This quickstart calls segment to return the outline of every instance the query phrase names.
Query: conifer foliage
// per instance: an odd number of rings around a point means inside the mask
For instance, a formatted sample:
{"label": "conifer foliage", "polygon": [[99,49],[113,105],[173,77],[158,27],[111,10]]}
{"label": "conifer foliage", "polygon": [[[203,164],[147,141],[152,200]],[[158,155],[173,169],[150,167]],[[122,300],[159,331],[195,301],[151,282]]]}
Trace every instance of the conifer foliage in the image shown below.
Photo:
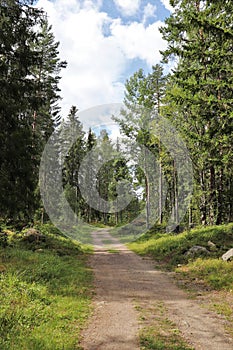
{"label": "conifer foliage", "polygon": [[192,1],[177,1],[170,1],[175,8],[174,13],[166,20],[165,27],[161,31],[168,44],[168,48],[163,53],[164,61],[175,60],[177,65],[170,77],[170,81],[167,87],[166,99],[167,109],[165,114],[169,116],[182,133],[188,145],[195,170],[196,186],[195,196],[193,200],[195,208],[200,212],[200,223],[205,224],[219,224],[233,219],[232,204],[232,169],[233,95],[233,29],[232,25],[233,5],[232,1],[202,1],[198,0]]}
{"label": "conifer foliage", "polygon": [[[108,130],[102,130],[96,136],[91,128],[86,134],[78,117],[78,109],[72,105],[68,117],[61,122],[59,102],[60,98],[59,82],[61,70],[67,66],[59,57],[59,45],[56,41],[44,11],[33,6],[36,1],[18,0],[0,0],[0,189],[0,218],[29,223],[41,209],[42,222],[45,217],[39,195],[39,165],[44,146],[52,133],[59,135],[58,125],[62,124],[67,130],[67,138],[57,142],[55,164],[60,165],[62,156],[73,135],[69,134],[73,126],[78,134],[71,148],[66,152],[62,166],[62,179],[65,196],[77,217],[86,221],[120,225],[137,218],[141,209],[146,206],[146,219],[148,229],[156,220],[161,224],[167,224],[172,214],[174,223],[179,224],[179,182],[177,164],[158,136],[154,135],[149,125],[158,117],[169,120],[185,141],[192,161],[194,172],[194,191],[188,214],[184,219],[184,223],[209,225],[233,222],[233,145],[232,141],[233,127],[233,0],[169,0],[174,10],[161,29],[162,36],[167,42],[167,48],[162,53],[162,62],[151,67],[151,72],[146,74],[141,68],[126,81],[124,105],[120,116],[113,118],[118,123],[122,136],[127,140],[122,148],[118,141],[112,140]],[[139,151],[140,147],[135,147],[135,156],[141,157],[141,168],[130,161],[126,150],[130,142],[141,146],[145,153]],[[118,196],[119,182],[125,189],[125,199],[133,198],[126,208],[113,212],[120,200]],[[97,210],[98,204],[90,206],[94,191],[99,193],[99,202],[106,205],[102,212]],[[79,185],[81,180],[86,183],[87,197],[83,198]],[[80,176],[79,170],[87,155],[89,164]],[[148,173],[153,173],[158,180],[156,189]],[[164,72],[167,63],[174,68],[165,77]],[[51,169],[50,180],[56,183],[57,174]],[[153,156],[151,162],[146,156],[147,149]],[[56,209],[62,213],[62,202]],[[105,157],[111,153],[112,158]]]}
{"label": "conifer foliage", "polygon": [[47,22],[46,15],[43,11],[32,6],[34,1],[0,0],[0,6],[0,136],[0,184],[1,188],[0,199],[0,216],[12,219],[31,220],[38,205],[37,191],[38,181],[38,169],[40,157],[44,144],[54,127],[54,118],[58,116],[58,107],[56,103],[59,98],[59,91],[58,86],[60,69],[67,65],[58,58],[58,46]]}

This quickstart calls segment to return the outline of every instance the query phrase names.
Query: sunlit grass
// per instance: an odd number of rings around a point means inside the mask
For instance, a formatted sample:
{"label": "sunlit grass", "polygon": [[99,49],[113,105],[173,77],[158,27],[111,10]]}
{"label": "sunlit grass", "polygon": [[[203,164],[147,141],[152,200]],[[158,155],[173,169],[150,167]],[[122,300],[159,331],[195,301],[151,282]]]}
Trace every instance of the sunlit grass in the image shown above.
{"label": "sunlit grass", "polygon": [[177,264],[187,264],[191,258],[186,253],[190,248],[196,245],[201,245],[209,250],[208,241],[213,242],[216,246],[216,251],[210,251],[209,257],[212,258],[219,259],[226,251],[232,247],[233,243],[233,223],[228,225],[215,226],[204,228],[199,228],[179,234],[153,233],[143,236],[138,240],[129,244],[129,248],[141,255],[149,255],[160,263],[164,263],[168,267],[173,268],[177,266]]}
{"label": "sunlit grass", "polygon": [[218,290],[222,289],[231,290],[233,289],[233,261],[229,262],[224,261],[219,259],[205,259],[199,258],[189,263],[183,267],[182,266],[176,269],[176,271],[184,276],[188,276],[190,278],[197,278],[205,281],[208,285],[214,289]]}
{"label": "sunlit grass", "polygon": [[92,278],[92,273],[85,262],[87,258],[79,244],[49,232],[46,236],[46,241],[36,245],[24,242],[19,238],[11,241],[11,246],[0,249],[0,266],[5,267],[0,275],[0,287],[1,291],[0,298],[1,307],[0,312],[0,350],[9,350],[21,349],[30,350],[63,350],[71,350],[78,349],[80,330],[84,324],[90,312],[90,306]]}

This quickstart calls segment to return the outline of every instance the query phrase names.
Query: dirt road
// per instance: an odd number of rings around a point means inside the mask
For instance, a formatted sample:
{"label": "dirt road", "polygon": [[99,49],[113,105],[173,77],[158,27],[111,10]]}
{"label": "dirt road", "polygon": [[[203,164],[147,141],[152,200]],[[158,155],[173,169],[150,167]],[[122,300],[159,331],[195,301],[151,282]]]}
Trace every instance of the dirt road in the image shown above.
{"label": "dirt road", "polygon": [[187,341],[197,350],[233,350],[233,342],[226,333],[219,317],[215,314],[201,307],[195,300],[189,299],[186,293],[177,287],[169,274],[155,269],[153,261],[149,260],[145,260],[130,251],[116,239],[109,235],[108,230],[104,229],[93,233],[93,239],[95,250],[90,262],[95,274],[96,297],[94,303],[94,314],[87,328],[83,333],[83,341],[81,345],[85,350],[140,350],[138,335],[139,327],[138,314],[135,308],[135,303],[151,305],[156,302],[163,301],[168,309],[170,319],[175,322]]}

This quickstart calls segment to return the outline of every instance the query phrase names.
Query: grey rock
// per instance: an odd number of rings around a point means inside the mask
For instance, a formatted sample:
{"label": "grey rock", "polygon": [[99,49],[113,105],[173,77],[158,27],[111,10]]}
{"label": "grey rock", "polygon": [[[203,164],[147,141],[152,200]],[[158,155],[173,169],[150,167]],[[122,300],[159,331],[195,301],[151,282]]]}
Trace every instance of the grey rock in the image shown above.
{"label": "grey rock", "polygon": [[201,246],[197,246],[199,245],[195,246],[194,246],[189,249],[186,253],[187,256],[205,255],[209,255],[210,253],[205,247]]}
{"label": "grey rock", "polygon": [[230,260],[233,256],[233,248],[231,248],[231,249],[226,252],[226,253],[222,255],[222,259],[225,261],[226,261]]}

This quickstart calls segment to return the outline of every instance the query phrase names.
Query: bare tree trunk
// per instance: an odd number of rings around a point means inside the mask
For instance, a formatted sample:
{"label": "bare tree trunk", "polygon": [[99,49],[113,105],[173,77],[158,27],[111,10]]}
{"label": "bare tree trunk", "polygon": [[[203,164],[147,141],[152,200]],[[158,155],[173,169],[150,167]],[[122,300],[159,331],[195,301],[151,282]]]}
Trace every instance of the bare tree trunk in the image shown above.
{"label": "bare tree trunk", "polygon": [[159,223],[162,224],[162,213],[163,197],[163,191],[162,174],[162,166],[160,162],[159,167]]}
{"label": "bare tree trunk", "polygon": [[146,178],[146,226],[149,230],[150,226],[150,194],[149,181],[147,175]]}
{"label": "bare tree trunk", "polygon": [[201,215],[201,224],[204,226],[206,226],[207,222],[207,206],[206,193],[205,180],[205,176],[204,171],[201,171],[200,176],[200,180],[202,193],[200,209]]}
{"label": "bare tree trunk", "polygon": [[173,169],[174,173],[173,172],[174,176],[174,191],[175,207],[175,216],[174,214],[175,218],[174,218],[175,220],[175,224],[178,225],[179,223],[179,201],[178,194],[179,196],[178,189],[178,178],[177,174],[175,161],[173,162],[174,166],[174,171]]}
{"label": "bare tree trunk", "polygon": [[217,213],[216,224],[218,225],[222,223],[223,221],[224,214],[223,205],[223,193],[224,189],[223,186],[223,182],[224,172],[222,167],[221,166],[219,177],[218,176],[219,181],[218,188],[217,209]]}
{"label": "bare tree trunk", "polygon": [[216,223],[215,218],[216,215],[215,211],[216,201],[215,184],[215,169],[212,165],[210,168],[210,195],[209,199],[210,211],[210,224],[213,225]]}

